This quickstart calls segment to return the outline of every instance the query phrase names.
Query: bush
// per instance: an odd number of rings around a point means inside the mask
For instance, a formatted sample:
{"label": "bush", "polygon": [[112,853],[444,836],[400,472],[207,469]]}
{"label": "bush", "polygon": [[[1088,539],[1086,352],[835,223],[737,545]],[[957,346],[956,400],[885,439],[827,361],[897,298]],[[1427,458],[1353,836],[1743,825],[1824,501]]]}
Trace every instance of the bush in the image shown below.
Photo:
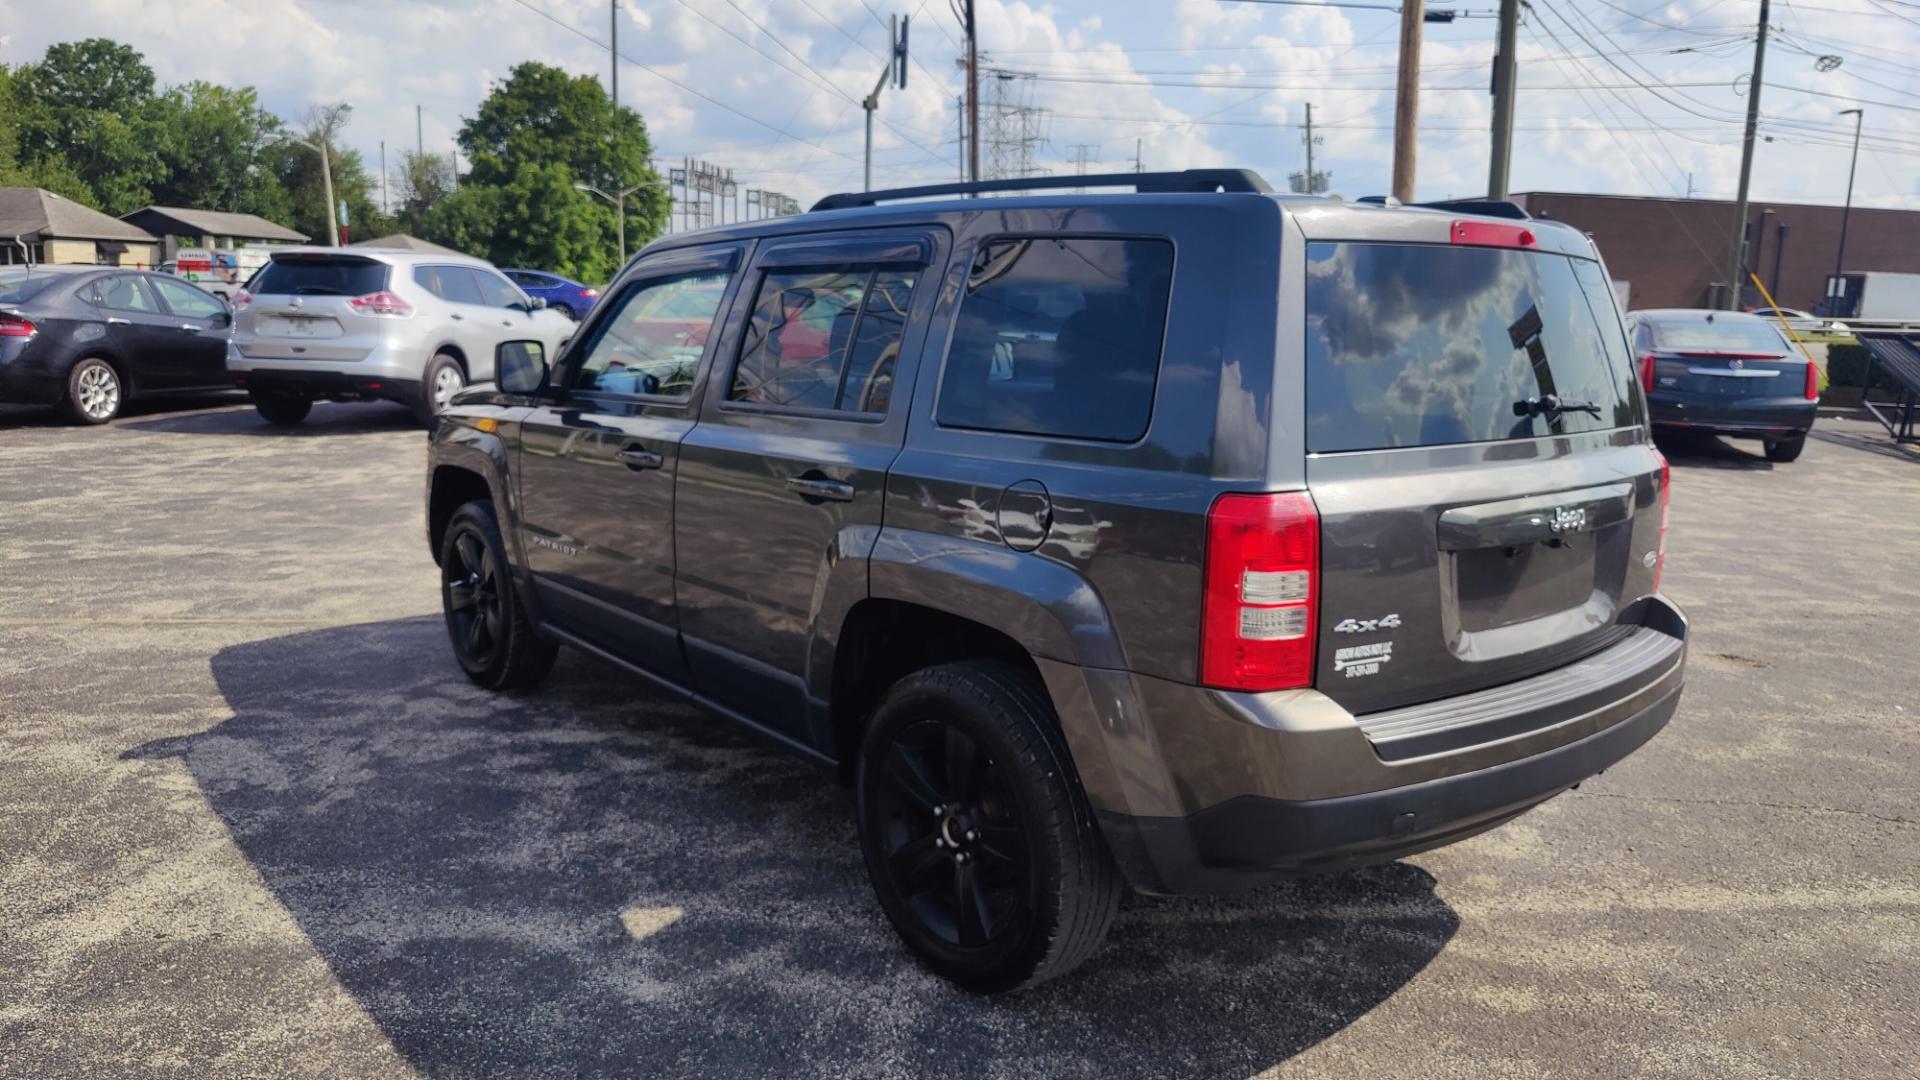
{"label": "bush", "polygon": [[1836,344],[1828,348],[1827,374],[1831,386],[1862,387],[1866,378],[1871,356],[1865,346],[1857,344],[1843,345]]}

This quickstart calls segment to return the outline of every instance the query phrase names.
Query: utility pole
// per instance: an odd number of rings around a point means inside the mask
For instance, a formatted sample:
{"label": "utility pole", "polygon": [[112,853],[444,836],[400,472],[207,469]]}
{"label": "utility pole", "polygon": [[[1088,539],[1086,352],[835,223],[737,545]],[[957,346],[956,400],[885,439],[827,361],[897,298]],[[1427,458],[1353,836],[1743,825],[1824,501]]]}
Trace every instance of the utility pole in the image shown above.
{"label": "utility pole", "polygon": [[417,157],[424,159],[424,145],[422,116],[423,110],[422,105],[416,104],[416,123]]}
{"label": "utility pole", "polygon": [[1493,96],[1492,144],[1488,190],[1488,199],[1505,201],[1509,192],[1515,98],[1517,35],[1519,0],[1500,0],[1498,42],[1493,74]]}
{"label": "utility pole", "polygon": [[1695,192],[1694,176],[1693,172],[1689,171],[1687,175],[1687,180],[1686,199],[1691,200]]}
{"label": "utility pole", "polygon": [[452,140],[451,168],[452,188],[457,191],[460,186],[458,177],[459,145],[457,139]]}
{"label": "utility pole", "polygon": [[1418,102],[1418,82],[1424,13],[1424,0],[1404,0],[1401,9],[1401,29],[1395,107],[1394,143],[1391,193],[1403,203],[1414,201]]}
{"label": "utility pole", "polygon": [[1135,174],[1143,173],[1143,161],[1142,150],[1143,138],[1136,137],[1136,147]]}
{"label": "utility pole", "polygon": [[330,156],[328,145],[329,133],[322,135],[317,147],[321,159],[329,234],[328,246],[340,247],[339,228],[334,190],[331,173]]}
{"label": "utility pole", "polygon": [[388,195],[388,168],[385,141],[381,139],[380,144],[381,165],[382,215],[390,215],[390,211]]}
{"label": "utility pole", "polygon": [[[1835,266],[1834,276],[1837,280],[1844,272],[1844,259],[1851,205],[1863,117],[1863,109],[1856,108],[1842,111],[1840,115],[1854,115],[1856,119],[1856,129],[1848,183]],[[1830,283],[1828,292],[1833,289]]]}
{"label": "utility pole", "polygon": [[968,116],[967,125],[968,180],[978,182],[980,173],[979,156],[978,59],[975,8],[974,0],[962,0],[964,7],[964,29],[966,44]]}
{"label": "utility pole", "polygon": [[619,0],[610,0],[610,42],[609,46],[610,74],[610,94],[612,107],[616,114],[619,106],[618,83],[618,24]]}
{"label": "utility pole", "polygon": [[904,90],[906,82],[907,46],[907,21],[893,15],[889,22],[890,49],[887,65],[883,70],[870,93],[861,103],[865,114],[865,143],[863,181],[863,191],[872,191],[873,131],[874,116],[879,106],[880,94],[890,80],[900,89]]}
{"label": "utility pole", "polygon": [[1310,102],[1305,104],[1304,136],[1307,180],[1307,194],[1314,194],[1316,186],[1313,156],[1314,152],[1314,137],[1312,131],[1312,106]]}
{"label": "utility pole", "polygon": [[956,95],[956,123],[958,154],[957,169],[957,179],[964,183],[967,178],[967,151],[968,145],[966,111],[966,94]]}
{"label": "utility pole", "polygon": [[1748,89],[1748,105],[1744,129],[1743,152],[1738,184],[1733,224],[1733,235],[1727,275],[1728,289],[1723,305],[1728,310],[1739,310],[1746,262],[1747,212],[1761,89],[1763,84],[1764,58],[1769,28],[1770,0],[1760,0],[1756,46],[1751,80]]}

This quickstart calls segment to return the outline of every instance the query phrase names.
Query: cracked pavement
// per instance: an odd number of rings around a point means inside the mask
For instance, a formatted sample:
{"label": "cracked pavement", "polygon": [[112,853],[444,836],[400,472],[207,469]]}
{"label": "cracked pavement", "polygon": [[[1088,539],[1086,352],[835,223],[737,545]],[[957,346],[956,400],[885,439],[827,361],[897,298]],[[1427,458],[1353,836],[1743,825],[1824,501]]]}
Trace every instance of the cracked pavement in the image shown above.
{"label": "cracked pavement", "polygon": [[1912,619],[1920,604],[1920,464],[1859,421],[1823,419],[1801,462],[1773,467],[1742,443],[1676,443],[1668,588],[1694,621],[1689,687],[1674,724],[1617,769],[1491,833],[1391,865],[1209,901],[1130,899],[1101,954],[1069,978],[1003,1001],[969,998],[924,975],[896,944],[871,899],[852,839],[850,799],[823,776],[597,662],[569,654],[540,691],[499,699],[471,688],[447,654],[421,519],[423,437],[397,408],[322,406],[298,433],[268,430],[245,405],[166,402],[97,430],[59,427],[35,411],[0,411],[0,1076],[267,1076],[1722,1077],[1913,1077],[1920,1067],[1920,680]]}

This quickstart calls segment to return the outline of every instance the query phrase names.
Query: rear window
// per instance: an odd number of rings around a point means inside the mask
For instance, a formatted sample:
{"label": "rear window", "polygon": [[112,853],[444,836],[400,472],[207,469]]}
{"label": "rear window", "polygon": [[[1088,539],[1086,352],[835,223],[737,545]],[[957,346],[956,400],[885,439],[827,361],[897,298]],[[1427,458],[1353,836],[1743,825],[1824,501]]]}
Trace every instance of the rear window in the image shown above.
{"label": "rear window", "polygon": [[249,291],[256,294],[361,296],[379,292],[387,288],[388,268],[385,264],[367,259],[322,257],[295,259],[275,258],[256,275]]}
{"label": "rear window", "polygon": [[36,274],[23,271],[0,271],[0,304],[16,304],[28,301],[61,279],[60,275],[44,273]]}
{"label": "rear window", "polygon": [[982,246],[973,263],[941,384],[937,420],[945,426],[1123,442],[1135,441],[1146,433],[1157,378],[1173,265],[1173,246],[1162,240],[1032,237],[990,241]]}
{"label": "rear window", "polygon": [[1727,314],[1710,318],[1703,316],[1688,318],[1654,318],[1647,321],[1655,348],[1668,351],[1685,351],[1787,354],[1789,350],[1786,340],[1773,326],[1756,319]]}
{"label": "rear window", "polygon": [[[1637,423],[1631,386],[1632,368],[1617,314],[1596,264],[1562,255],[1494,248],[1356,242],[1308,244],[1307,287],[1307,440],[1309,451],[1331,452],[1518,439],[1605,429]],[[1538,401],[1550,393],[1567,405],[1589,402],[1598,413],[1567,408],[1555,415],[1538,411]]]}

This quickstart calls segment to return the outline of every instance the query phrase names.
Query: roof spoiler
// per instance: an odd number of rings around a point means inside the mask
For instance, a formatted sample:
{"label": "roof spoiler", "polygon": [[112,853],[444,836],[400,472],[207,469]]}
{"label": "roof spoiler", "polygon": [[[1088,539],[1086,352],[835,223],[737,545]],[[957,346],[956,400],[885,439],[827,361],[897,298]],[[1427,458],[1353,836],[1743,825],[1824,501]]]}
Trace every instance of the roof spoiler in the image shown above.
{"label": "roof spoiler", "polygon": [[940,196],[970,196],[992,193],[1092,187],[1126,187],[1139,193],[1208,192],[1272,193],[1273,189],[1259,173],[1246,169],[1192,169],[1174,172],[1053,175],[831,194],[814,203],[809,212],[874,206],[879,203]]}
{"label": "roof spoiler", "polygon": [[[1505,200],[1477,199],[1459,199],[1407,204],[1412,207],[1517,220],[1533,220],[1529,214],[1516,203]],[[1356,202],[1378,205],[1402,205],[1386,196],[1372,195],[1359,198]]]}

